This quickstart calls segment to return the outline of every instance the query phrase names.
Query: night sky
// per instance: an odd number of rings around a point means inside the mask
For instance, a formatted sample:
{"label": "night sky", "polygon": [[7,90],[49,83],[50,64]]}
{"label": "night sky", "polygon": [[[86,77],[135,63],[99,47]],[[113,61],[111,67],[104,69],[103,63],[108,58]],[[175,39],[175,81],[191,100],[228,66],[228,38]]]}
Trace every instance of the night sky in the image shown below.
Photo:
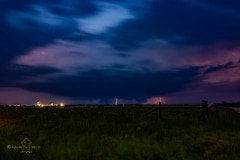
{"label": "night sky", "polygon": [[161,97],[168,103],[200,103],[202,99],[207,99],[211,103],[226,101],[236,102],[240,100],[240,0],[234,0],[123,0],[0,0],[0,104],[15,103],[33,104],[39,101],[48,103],[53,102],[76,103],[114,103],[115,98],[119,98],[119,103],[154,103],[157,97]]}

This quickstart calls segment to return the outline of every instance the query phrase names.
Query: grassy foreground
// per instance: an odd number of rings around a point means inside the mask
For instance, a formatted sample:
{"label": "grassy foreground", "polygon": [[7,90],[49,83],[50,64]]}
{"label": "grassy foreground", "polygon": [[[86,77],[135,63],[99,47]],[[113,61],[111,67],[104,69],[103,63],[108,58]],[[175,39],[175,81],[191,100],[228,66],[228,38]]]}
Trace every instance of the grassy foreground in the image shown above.
{"label": "grassy foreground", "polygon": [[[2,159],[37,159],[80,160],[136,160],[147,160],[151,159],[166,160],[201,160],[205,159],[210,160],[236,160],[240,159],[240,124],[220,119],[211,114],[207,124],[202,124],[201,117],[201,109],[170,109],[164,108],[162,112],[163,118],[159,120],[157,111],[145,117],[142,116],[154,108],[148,107],[120,107],[116,108],[110,107],[100,107],[97,108],[50,109],[0,108],[0,155]],[[26,137],[33,143],[29,146],[35,146],[38,148],[14,148],[22,145],[21,143]],[[28,153],[21,152],[27,149]]]}

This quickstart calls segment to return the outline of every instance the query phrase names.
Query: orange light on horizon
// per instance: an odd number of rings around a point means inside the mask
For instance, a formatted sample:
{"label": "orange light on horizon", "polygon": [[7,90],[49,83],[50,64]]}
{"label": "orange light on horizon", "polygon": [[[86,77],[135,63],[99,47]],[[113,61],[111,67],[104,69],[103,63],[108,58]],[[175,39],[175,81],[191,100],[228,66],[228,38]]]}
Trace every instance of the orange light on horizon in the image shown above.
{"label": "orange light on horizon", "polygon": [[36,104],[37,107],[42,108],[46,107],[47,106],[56,107],[60,107],[62,108],[66,105],[63,103],[53,103],[47,104],[41,103],[39,100]]}
{"label": "orange light on horizon", "polygon": [[60,107],[64,107],[65,106],[64,103],[60,103]]}
{"label": "orange light on horizon", "polygon": [[150,99],[149,97],[145,103],[146,104],[158,104],[160,101],[162,104],[166,104],[166,98],[162,97],[150,97]]}

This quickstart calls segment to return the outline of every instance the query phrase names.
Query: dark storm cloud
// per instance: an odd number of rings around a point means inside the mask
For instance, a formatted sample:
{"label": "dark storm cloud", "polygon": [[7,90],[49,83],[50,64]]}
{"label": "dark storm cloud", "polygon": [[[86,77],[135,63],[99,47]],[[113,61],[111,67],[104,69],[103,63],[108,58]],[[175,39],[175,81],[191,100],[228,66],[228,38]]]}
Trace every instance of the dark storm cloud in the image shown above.
{"label": "dark storm cloud", "polygon": [[35,4],[46,6],[51,9],[54,13],[56,13],[60,15],[79,15],[83,16],[95,13],[98,9],[91,3],[94,1],[84,0],[79,1],[77,0],[60,0],[62,1],[56,0],[50,0],[52,1],[44,0],[20,0],[22,1],[14,0],[8,0],[4,1],[2,0],[0,3],[1,4],[0,9],[1,7],[1,12],[5,12],[11,10],[20,10],[25,11],[32,10],[30,6],[33,5],[37,5]]}
{"label": "dark storm cloud", "polygon": [[81,73],[75,76],[67,76],[57,79],[56,79],[49,83],[38,83],[28,84],[23,87],[32,91],[45,92],[60,96],[67,96],[82,99],[98,99],[117,98],[115,97],[121,98],[130,99],[134,98],[139,100],[143,100],[151,96],[164,94],[180,90],[187,84],[193,80],[197,74],[198,68],[194,67],[180,70],[142,73],[130,72],[122,72],[120,71],[116,73],[106,70],[94,70],[87,72]]}
{"label": "dark storm cloud", "polygon": [[239,11],[240,1],[236,0],[230,0],[232,1],[226,0],[220,0],[222,1],[216,0],[210,0],[212,1],[206,0],[204,0],[202,1],[208,4],[223,8],[228,9],[233,9],[237,11]]}
{"label": "dark storm cloud", "polygon": [[0,74],[5,76],[2,76],[0,82],[0,86],[8,85],[11,86],[11,85],[14,86],[18,84],[20,82],[26,80],[28,80],[28,78],[35,78],[40,76],[47,75],[55,73],[59,73],[60,71],[57,69],[45,66],[37,67],[28,66],[24,65],[7,65],[1,68],[0,69]]}
{"label": "dark storm cloud", "polygon": [[240,23],[239,19],[240,15],[240,5],[236,1],[235,9],[230,12],[225,12],[224,8],[219,8],[218,10],[214,10],[215,4],[213,4],[208,7],[204,7],[209,5],[206,1],[205,6],[193,3],[196,1],[171,1],[166,0],[162,1],[150,1],[153,3],[149,3],[149,8],[147,12],[141,17],[131,21],[126,22],[120,27],[115,29],[114,32],[116,35],[110,41],[116,48],[125,49],[135,47],[140,44],[139,42],[151,39],[162,39],[175,44],[210,44],[215,42],[224,41],[235,41],[240,40],[240,33],[238,28],[240,28]]}
{"label": "dark storm cloud", "polygon": [[18,89],[47,93],[70,98],[83,99],[94,99],[125,98],[142,100],[152,96],[167,95],[178,92],[187,95],[186,89],[196,88],[194,95],[199,95],[198,91],[205,91],[209,88],[220,92],[227,88],[220,84],[228,84],[229,94],[232,89],[235,94],[239,93],[234,88],[240,80],[239,54],[240,28],[240,1],[174,0],[138,0],[134,1],[128,0],[60,0],[49,1],[45,0],[1,0],[0,5],[0,72],[1,76],[0,87],[14,87]]}
{"label": "dark storm cloud", "polygon": [[[19,55],[23,54],[28,51],[36,47],[42,46],[51,43],[56,39],[76,39],[74,35],[71,35],[75,32],[78,31],[76,22],[67,16],[72,16],[76,15],[80,16],[84,16],[95,13],[97,10],[95,6],[90,3],[92,2],[85,0],[80,2],[78,1],[54,1],[50,1],[39,1],[37,0],[33,1],[25,0],[23,1],[11,0],[9,1],[1,1],[0,10],[0,23],[1,27],[0,32],[0,52],[1,50],[0,59],[0,65],[6,64],[12,59]],[[77,36],[79,41],[84,38],[80,36]]]}
{"label": "dark storm cloud", "polygon": [[205,72],[205,73],[209,73],[218,71],[223,69],[227,69],[232,68],[237,66],[233,64],[235,63],[231,62],[228,62],[228,63],[224,65],[212,66],[208,68]]}
{"label": "dark storm cloud", "polygon": [[128,67],[122,64],[115,64],[113,65],[112,66],[113,70],[114,68],[117,69],[123,69]]}
{"label": "dark storm cloud", "polygon": [[[11,29],[6,26],[3,26],[3,28],[1,28],[2,33],[1,34],[0,42],[1,44],[0,48],[1,52],[0,59],[1,57],[0,63],[3,64],[8,62],[15,57],[24,53],[35,47],[42,46],[52,42],[55,38],[59,38],[64,37],[65,34],[69,34],[69,31],[66,29],[61,29],[61,28],[54,30],[57,32],[47,32],[36,29],[37,30],[27,30],[19,32],[15,30]],[[61,34],[57,33],[59,32],[63,34]]]}

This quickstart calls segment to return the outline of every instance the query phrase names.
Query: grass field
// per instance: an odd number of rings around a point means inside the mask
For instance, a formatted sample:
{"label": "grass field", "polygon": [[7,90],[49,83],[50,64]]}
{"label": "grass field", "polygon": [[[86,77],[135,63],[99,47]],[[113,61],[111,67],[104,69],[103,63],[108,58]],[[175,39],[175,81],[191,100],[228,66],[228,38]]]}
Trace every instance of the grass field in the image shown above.
{"label": "grass field", "polygon": [[[146,160],[150,159],[167,160],[236,160],[240,159],[240,124],[238,123],[218,118],[211,113],[207,124],[202,123],[201,108],[188,108],[177,109],[163,108],[162,115],[162,119],[158,118],[158,111],[143,117],[144,114],[152,110],[152,107],[109,107],[87,108],[83,108],[56,109],[0,108],[0,153],[1,159],[46,159],[91,160]],[[33,143],[29,146],[37,148],[16,148],[23,146],[21,143],[26,137]],[[22,151],[30,151],[27,153]]]}

